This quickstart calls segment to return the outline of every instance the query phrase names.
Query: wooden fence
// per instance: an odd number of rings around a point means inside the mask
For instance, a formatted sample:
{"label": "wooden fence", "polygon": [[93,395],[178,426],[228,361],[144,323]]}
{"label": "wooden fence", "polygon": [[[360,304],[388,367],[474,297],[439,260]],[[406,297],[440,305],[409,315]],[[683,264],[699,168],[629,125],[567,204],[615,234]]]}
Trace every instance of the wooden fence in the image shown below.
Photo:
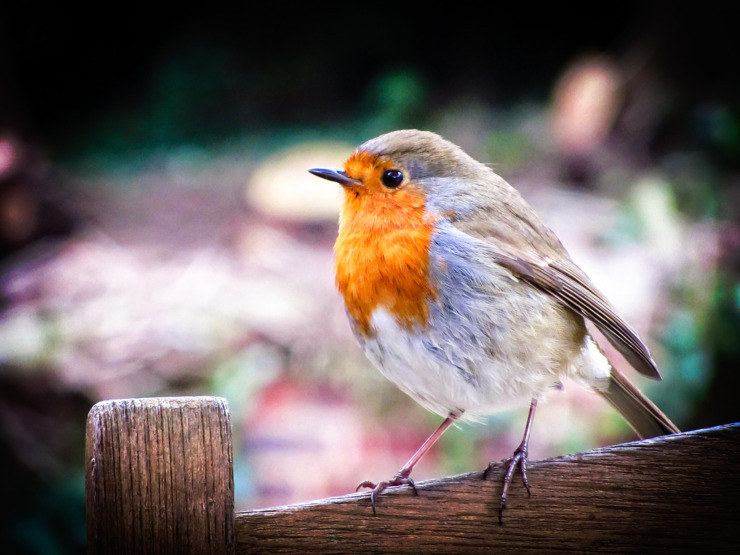
{"label": "wooden fence", "polygon": [[87,422],[86,479],[88,552],[92,554],[197,553],[489,553],[500,550],[509,553],[588,552],[631,553],[740,553],[740,423],[631,443],[530,463],[527,472],[533,488],[530,499],[522,487],[512,487],[503,525],[498,525],[498,505],[503,467],[485,482],[479,472],[417,483],[418,497],[405,487],[388,489],[378,502],[378,515],[373,518],[367,492],[298,505],[235,513],[231,427],[226,400],[213,397],[180,397],[105,401],[93,406]]}

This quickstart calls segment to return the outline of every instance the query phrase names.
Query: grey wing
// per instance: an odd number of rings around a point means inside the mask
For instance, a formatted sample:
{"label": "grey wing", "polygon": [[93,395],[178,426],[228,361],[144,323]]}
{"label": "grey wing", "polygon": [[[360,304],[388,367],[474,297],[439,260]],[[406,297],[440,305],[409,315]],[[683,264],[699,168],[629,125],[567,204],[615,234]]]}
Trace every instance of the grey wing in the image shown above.
{"label": "grey wing", "polygon": [[504,188],[500,192],[498,203],[504,205],[506,209],[483,208],[467,216],[464,221],[452,220],[453,225],[460,231],[487,243],[496,263],[506,268],[519,278],[545,292],[562,304],[593,323],[637,371],[651,379],[660,380],[660,374],[647,348],[636,333],[615,311],[609,302],[593,285],[588,277],[571,260],[567,252],[553,232],[541,222],[532,208],[510,186],[499,185]]}
{"label": "grey wing", "polygon": [[523,257],[514,256],[494,247],[496,262],[510,270],[513,274],[545,292],[567,307],[589,320],[601,331],[610,342],[638,372],[652,379],[660,380],[661,376],[647,348],[636,333],[614,310],[608,301],[598,292],[584,273],[568,259],[562,262],[548,258],[541,260],[527,260]]}

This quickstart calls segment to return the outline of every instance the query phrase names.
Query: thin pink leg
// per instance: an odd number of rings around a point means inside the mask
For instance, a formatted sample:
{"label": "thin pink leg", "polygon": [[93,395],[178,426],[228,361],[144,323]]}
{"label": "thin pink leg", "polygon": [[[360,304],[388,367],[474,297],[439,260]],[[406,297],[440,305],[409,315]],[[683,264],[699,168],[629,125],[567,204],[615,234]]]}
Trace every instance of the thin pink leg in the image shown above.
{"label": "thin pink leg", "polygon": [[451,413],[431,435],[427,439],[405,464],[398,474],[407,477],[409,476],[414,467],[419,461],[436,442],[448,428],[451,425],[459,418],[460,414],[455,414]]}
{"label": "thin pink leg", "polygon": [[357,486],[357,491],[361,488],[372,488],[371,499],[371,503],[374,516],[376,513],[376,500],[378,495],[389,486],[409,485],[413,488],[414,492],[418,494],[413,481],[409,477],[414,467],[419,461],[436,442],[446,430],[451,425],[463,414],[461,413],[450,413],[437,429],[432,433],[406,463],[402,468],[392,479],[379,482],[378,484],[368,481],[364,481]]}

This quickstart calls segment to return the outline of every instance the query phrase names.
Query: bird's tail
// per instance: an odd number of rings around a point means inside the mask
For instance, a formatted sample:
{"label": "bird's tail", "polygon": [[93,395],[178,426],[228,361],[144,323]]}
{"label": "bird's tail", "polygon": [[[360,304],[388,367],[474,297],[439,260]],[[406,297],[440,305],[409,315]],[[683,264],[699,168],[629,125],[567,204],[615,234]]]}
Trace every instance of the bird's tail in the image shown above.
{"label": "bird's tail", "polygon": [[596,389],[627,421],[637,434],[643,439],[681,432],[672,422],[668,417],[624,376],[612,367],[610,379],[606,387],[601,386]]}

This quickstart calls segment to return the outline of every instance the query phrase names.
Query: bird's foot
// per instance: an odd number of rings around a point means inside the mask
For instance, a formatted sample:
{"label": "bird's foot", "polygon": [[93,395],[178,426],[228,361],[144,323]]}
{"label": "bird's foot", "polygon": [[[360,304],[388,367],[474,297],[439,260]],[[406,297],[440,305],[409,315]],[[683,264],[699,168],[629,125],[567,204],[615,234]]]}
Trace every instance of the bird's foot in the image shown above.
{"label": "bird's foot", "polygon": [[[500,500],[498,513],[499,519],[499,525],[503,524],[503,512],[506,508],[508,491],[513,475],[518,467],[522,476],[523,484],[527,491],[528,496],[531,496],[530,488],[527,477],[526,466],[528,451],[526,442],[523,442],[514,452],[512,456],[502,461],[503,465],[507,465],[507,470],[504,476],[503,483],[503,488]],[[489,474],[497,464],[491,462],[484,471],[483,478],[487,479]]]}
{"label": "bird's foot", "polygon": [[417,496],[418,492],[414,482],[409,476],[409,472],[400,471],[391,479],[376,483],[369,481],[364,481],[357,486],[356,491],[360,490],[362,488],[370,488],[372,491],[370,496],[373,515],[376,515],[376,502],[378,497],[386,488],[394,486],[409,485]]}

